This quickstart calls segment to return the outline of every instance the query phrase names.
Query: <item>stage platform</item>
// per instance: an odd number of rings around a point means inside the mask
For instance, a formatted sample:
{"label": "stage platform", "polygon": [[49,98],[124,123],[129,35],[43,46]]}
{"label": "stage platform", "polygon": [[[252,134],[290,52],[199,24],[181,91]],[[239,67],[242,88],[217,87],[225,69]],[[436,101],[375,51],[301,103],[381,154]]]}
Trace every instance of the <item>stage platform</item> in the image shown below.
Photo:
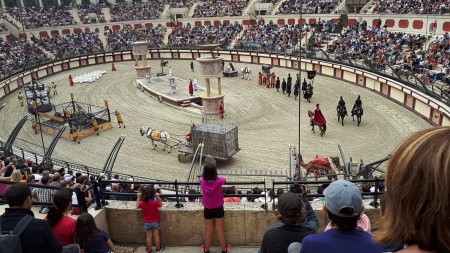
{"label": "stage platform", "polygon": [[175,95],[173,92],[169,82],[169,75],[164,76],[153,76],[149,84],[146,79],[136,79],[136,83],[137,87],[159,101],[167,104],[172,106],[185,108],[189,110],[197,113],[201,113],[202,105],[202,100],[200,94],[205,92],[206,89],[202,86],[199,85],[197,91],[193,90],[195,91],[192,97],[189,93],[189,80],[179,79],[181,78],[174,77],[176,86],[176,90]]}

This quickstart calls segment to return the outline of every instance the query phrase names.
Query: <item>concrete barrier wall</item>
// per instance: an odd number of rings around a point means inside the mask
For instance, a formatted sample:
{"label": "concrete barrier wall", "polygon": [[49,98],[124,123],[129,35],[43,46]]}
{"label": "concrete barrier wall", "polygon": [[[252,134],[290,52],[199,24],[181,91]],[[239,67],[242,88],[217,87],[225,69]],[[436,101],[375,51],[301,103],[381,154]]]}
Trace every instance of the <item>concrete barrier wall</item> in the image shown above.
{"label": "concrete barrier wall", "polygon": [[[370,90],[405,107],[420,116],[425,120],[436,126],[450,126],[450,108],[441,102],[421,92],[394,80],[378,75],[368,71],[350,67],[340,64],[319,60],[305,59],[301,59],[301,65],[303,70],[316,70],[317,74],[327,76],[353,84]],[[108,53],[73,58],[48,64],[22,72],[0,82],[0,100],[16,90],[21,88],[33,78],[38,79],[44,78],[48,76],[75,68],[99,64],[118,62],[133,59],[131,50],[122,52]],[[247,62],[255,64],[260,64],[263,62],[271,62],[273,66],[292,68],[298,70],[299,62],[297,57],[253,52],[221,51],[216,51],[214,54],[225,59],[230,59],[234,62]],[[149,50],[149,59],[159,59],[163,57],[170,60],[174,55],[176,59],[192,60],[209,53],[202,50],[155,50]],[[252,72],[257,73],[258,69]]]}
{"label": "concrete barrier wall", "polygon": [[[226,241],[236,246],[241,245],[251,246],[256,245],[260,245],[264,234],[270,225],[279,222],[276,218],[274,211],[261,209],[260,204],[250,203],[226,203],[224,207],[225,211],[224,225],[225,229]],[[161,226],[160,234],[163,242],[167,245],[174,246],[196,246],[204,244],[204,232],[205,228],[204,224],[203,207],[200,203],[183,203],[184,207],[177,209],[174,203],[170,202],[165,204],[160,210]],[[123,242],[145,244],[145,234],[143,228],[143,223],[141,210],[135,208],[135,202],[110,201],[109,205],[105,207],[108,226],[110,235],[115,242]],[[379,209],[367,209],[365,212],[369,217],[373,227],[379,221]],[[320,223],[319,232],[322,232],[329,221],[324,215],[323,210],[316,210],[316,214]],[[214,235],[213,245],[219,245],[216,236]]]}

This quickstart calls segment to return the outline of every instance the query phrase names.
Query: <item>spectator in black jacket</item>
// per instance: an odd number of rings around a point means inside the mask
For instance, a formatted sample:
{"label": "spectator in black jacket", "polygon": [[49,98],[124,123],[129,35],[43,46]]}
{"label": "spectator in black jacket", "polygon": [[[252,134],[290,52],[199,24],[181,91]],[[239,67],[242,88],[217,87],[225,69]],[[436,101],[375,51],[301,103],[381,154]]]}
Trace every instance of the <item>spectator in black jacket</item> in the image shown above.
{"label": "spectator in black jacket", "polygon": [[[27,227],[21,235],[20,237],[22,245],[22,253],[62,253],[62,245],[56,238],[47,222],[39,219],[34,219]],[[10,208],[6,208],[5,212],[0,217],[0,223],[3,231],[12,231],[14,228],[25,215],[30,215],[34,217],[34,215],[31,209],[33,201],[32,200],[31,190],[27,184],[22,183],[18,183],[11,186],[6,193],[6,199]]]}

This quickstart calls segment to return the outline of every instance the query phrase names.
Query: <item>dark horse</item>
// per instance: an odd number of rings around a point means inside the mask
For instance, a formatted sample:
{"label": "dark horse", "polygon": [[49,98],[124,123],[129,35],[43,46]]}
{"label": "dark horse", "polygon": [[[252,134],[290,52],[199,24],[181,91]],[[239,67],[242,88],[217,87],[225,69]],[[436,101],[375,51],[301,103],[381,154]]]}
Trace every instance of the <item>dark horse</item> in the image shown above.
{"label": "dark horse", "polygon": [[326,123],[327,122],[321,123],[319,123],[314,120],[314,112],[310,110],[308,110],[308,116],[310,117],[311,127],[312,127],[311,132],[312,130],[314,134],[315,132],[314,126],[317,125],[319,127],[320,131],[321,138],[325,133],[327,128]]}
{"label": "dark horse", "polygon": [[346,108],[344,107],[338,106],[337,108],[337,112],[338,122],[341,122],[342,124],[343,127],[344,125],[344,118],[347,114]]}
{"label": "dark horse", "polygon": [[356,115],[357,119],[358,127],[360,126],[361,120],[363,113],[363,109],[360,107],[356,107],[353,112],[352,114],[353,120],[353,121],[355,120],[354,116]]}

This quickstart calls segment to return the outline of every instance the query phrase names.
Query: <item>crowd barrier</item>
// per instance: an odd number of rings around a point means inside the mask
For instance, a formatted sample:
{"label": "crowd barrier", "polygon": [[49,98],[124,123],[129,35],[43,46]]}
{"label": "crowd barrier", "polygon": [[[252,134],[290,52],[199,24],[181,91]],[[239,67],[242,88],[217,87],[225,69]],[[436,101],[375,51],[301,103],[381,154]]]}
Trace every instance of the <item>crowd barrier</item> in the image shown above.
{"label": "crowd barrier", "polygon": [[[226,50],[216,50],[213,55],[222,57],[225,61],[240,62],[247,62],[255,64],[268,64],[273,66],[282,67],[293,69],[298,71],[301,66],[301,70],[316,70],[317,74],[327,76],[353,84],[373,91],[385,98],[389,99],[412,111],[434,126],[450,126],[450,109],[448,105],[436,98],[417,90],[414,86],[391,77],[386,76],[343,63],[324,59],[302,58],[300,63],[298,56],[278,54],[255,52],[246,52]],[[16,90],[21,89],[23,85],[29,82],[33,79],[41,79],[56,74],[64,72],[68,72],[72,69],[100,64],[128,61],[133,61],[132,51],[122,51],[74,57],[69,59],[55,61],[51,63],[44,64],[7,77],[0,81],[0,101],[8,95]],[[148,59],[158,60],[162,58],[176,60],[192,60],[209,53],[199,49],[151,49],[147,55]]]}

